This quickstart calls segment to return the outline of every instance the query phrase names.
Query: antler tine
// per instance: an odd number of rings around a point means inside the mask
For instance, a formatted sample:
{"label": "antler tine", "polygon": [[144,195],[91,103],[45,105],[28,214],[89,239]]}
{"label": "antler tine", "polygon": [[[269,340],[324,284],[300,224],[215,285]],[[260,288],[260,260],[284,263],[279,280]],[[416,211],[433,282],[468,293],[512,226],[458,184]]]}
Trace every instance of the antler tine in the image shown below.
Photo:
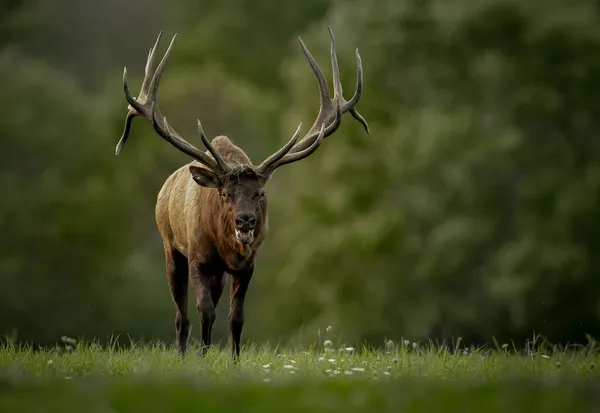
{"label": "antler tine", "polygon": [[362,61],[359,52],[358,47],[355,52],[357,65],[357,83],[355,92],[350,101],[346,102],[347,109],[350,114],[357,120],[361,123],[365,130],[367,134],[370,134],[370,129],[367,122],[361,114],[357,110],[355,107],[359,100],[362,94],[363,88],[363,78]]}
{"label": "antler tine", "polygon": [[316,150],[320,145],[324,136],[325,132],[325,125],[323,124],[316,138],[311,145],[311,146],[301,151],[293,153],[289,153],[285,156],[279,161],[275,164],[273,170],[280,166],[300,160],[307,157],[316,151]]}
{"label": "antler tine", "polygon": [[160,81],[173,47],[176,35],[174,35],[163,57],[156,67],[156,53],[162,34],[161,30],[154,45],[150,50],[145,68],[145,76],[137,99],[132,96],[128,86],[127,69],[124,69],[123,80],[124,93],[129,105],[129,110],[126,116],[123,134],[117,145],[116,154],[120,153],[130,134],[133,117],[140,116],[146,118],[152,125],[158,135],[184,153],[200,162],[214,171],[226,172],[228,168],[227,164],[201,131],[202,142],[213,156],[213,158],[191,144],[179,135],[168,123],[165,116],[161,112],[158,106],[158,92]]}
{"label": "antler tine", "polygon": [[269,174],[268,171],[270,167],[286,155],[289,151],[296,143],[299,137],[300,131],[302,127],[302,121],[298,126],[295,132],[290,140],[281,148],[276,152],[263,161],[257,168],[260,174]]}
{"label": "antler tine", "polygon": [[[153,102],[157,102],[158,89],[162,75],[166,66],[174,45],[174,42],[177,36],[177,33],[175,33],[163,57],[155,70],[148,87],[147,96],[148,100]],[[153,56],[156,52],[156,47],[158,46],[158,42],[154,47],[154,51]]]}
{"label": "antler tine", "polygon": [[130,133],[133,119],[137,114],[133,109],[129,109],[126,116],[124,128],[122,135],[119,140],[116,147],[115,151],[115,155],[119,155],[123,147],[127,141]]}
{"label": "antler tine", "polygon": [[[154,102],[151,103],[151,123],[157,134],[182,152],[192,157],[212,170],[217,171],[221,170],[219,164],[214,160],[184,139],[171,127],[167,121],[167,118],[158,111]],[[162,126],[159,122],[159,118],[162,122]]]}
{"label": "antler tine", "polygon": [[[162,36],[163,32],[162,29],[158,35],[154,45],[150,49],[145,68],[145,76],[142,84],[141,89],[140,95],[146,96],[150,85],[154,76],[154,73],[156,69],[156,52]],[[173,38],[174,39],[177,34],[175,34]]]}
{"label": "antler tine", "polygon": [[320,146],[320,141],[334,133],[341,123],[343,113],[350,112],[352,116],[362,124],[366,132],[370,133],[368,124],[364,118],[356,109],[356,105],[360,99],[363,89],[363,80],[362,61],[356,48],[357,72],[357,83],[356,90],[349,102],[343,98],[343,89],[340,78],[335,39],[332,29],[328,27],[330,38],[330,48],[334,95],[331,99],[325,78],[318,64],[299,36],[299,40],[301,48],[315,76],[319,90],[320,98],[320,106],[317,117],[309,130],[299,142],[290,147],[290,142],[262,163],[260,167],[270,174],[279,166],[305,158],[314,152]]}
{"label": "antler tine", "polygon": [[340,78],[339,69],[336,51],[335,46],[335,38],[332,29],[328,25],[328,29],[330,37],[330,50],[331,58],[332,72],[334,92],[334,101],[338,98],[343,99],[343,89]]}
{"label": "antler tine", "polygon": [[224,171],[228,170],[227,164],[221,155],[213,146],[207,138],[204,132],[203,128],[199,119],[197,119],[197,125],[200,137],[204,145],[212,155],[221,170]]}
{"label": "antler tine", "polygon": [[309,130],[297,146],[291,149],[296,151],[304,149],[310,145],[310,143],[306,142],[306,136],[319,129],[318,125],[322,124],[327,116],[327,111],[332,105],[332,100],[330,96],[329,91],[325,77],[316,61],[300,37],[298,37],[301,48],[315,76],[320,94],[320,105],[317,117]]}
{"label": "antler tine", "polygon": [[320,68],[318,64],[310,52],[305,45],[302,39],[299,36],[298,39],[302,50],[305,55],[314,74],[316,78],[319,90],[321,102],[321,106],[327,102],[330,101],[330,97],[326,79]]}

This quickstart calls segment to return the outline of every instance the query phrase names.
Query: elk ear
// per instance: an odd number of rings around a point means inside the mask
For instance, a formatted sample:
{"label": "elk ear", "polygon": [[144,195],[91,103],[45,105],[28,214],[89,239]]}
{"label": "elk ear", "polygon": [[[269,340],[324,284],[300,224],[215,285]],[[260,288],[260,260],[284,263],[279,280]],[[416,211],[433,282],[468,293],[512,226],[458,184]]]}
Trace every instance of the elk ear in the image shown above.
{"label": "elk ear", "polygon": [[194,181],[201,186],[209,188],[218,188],[220,185],[220,181],[217,175],[213,172],[205,168],[196,166],[190,166],[189,169],[191,174]]}

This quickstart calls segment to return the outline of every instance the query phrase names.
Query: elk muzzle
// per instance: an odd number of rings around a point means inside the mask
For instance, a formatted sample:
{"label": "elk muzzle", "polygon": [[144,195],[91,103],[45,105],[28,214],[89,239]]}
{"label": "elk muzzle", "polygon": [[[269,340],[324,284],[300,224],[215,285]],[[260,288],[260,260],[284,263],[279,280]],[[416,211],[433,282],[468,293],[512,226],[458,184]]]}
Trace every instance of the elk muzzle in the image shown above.
{"label": "elk muzzle", "polygon": [[253,242],[254,236],[254,232],[256,224],[256,214],[249,212],[241,212],[236,215],[235,221],[235,234],[238,241],[243,244],[249,244]]}

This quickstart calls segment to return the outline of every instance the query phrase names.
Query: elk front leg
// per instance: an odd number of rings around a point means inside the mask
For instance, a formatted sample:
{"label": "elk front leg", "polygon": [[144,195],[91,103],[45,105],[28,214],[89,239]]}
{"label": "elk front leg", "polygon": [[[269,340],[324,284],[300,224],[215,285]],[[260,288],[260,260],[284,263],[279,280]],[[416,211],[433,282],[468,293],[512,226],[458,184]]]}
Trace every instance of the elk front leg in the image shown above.
{"label": "elk front leg", "polygon": [[231,274],[231,282],[230,299],[229,322],[231,345],[231,355],[235,363],[239,357],[241,336],[244,323],[244,302],[248,287],[253,274],[253,267],[252,269]]}
{"label": "elk front leg", "polygon": [[194,293],[196,297],[196,308],[200,317],[201,329],[201,338],[202,344],[201,351],[201,355],[205,355],[211,343],[211,334],[216,315],[215,306],[212,298],[211,289],[211,283],[213,276],[209,267],[204,264],[190,264],[190,279]]}

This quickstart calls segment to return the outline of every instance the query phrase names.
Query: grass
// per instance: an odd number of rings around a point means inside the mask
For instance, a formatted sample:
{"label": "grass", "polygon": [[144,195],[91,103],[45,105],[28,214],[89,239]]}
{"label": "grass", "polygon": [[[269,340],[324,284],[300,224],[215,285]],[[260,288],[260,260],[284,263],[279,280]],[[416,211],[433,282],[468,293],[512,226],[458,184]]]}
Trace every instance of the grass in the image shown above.
{"label": "grass", "polygon": [[244,347],[241,364],[233,365],[226,351],[214,348],[204,357],[197,356],[193,349],[182,363],[173,349],[163,345],[101,348],[92,344],[74,344],[67,339],[64,347],[44,351],[21,348],[11,344],[0,347],[0,412],[186,412],[190,411],[215,412],[239,411],[268,413],[273,412],[451,412],[573,412],[600,411],[599,373],[597,368],[600,358],[594,345],[574,350],[538,349],[522,354],[515,350],[451,349],[435,346],[394,345],[382,350],[371,350],[348,347],[335,348],[331,346],[301,350],[282,350],[254,347]]}

